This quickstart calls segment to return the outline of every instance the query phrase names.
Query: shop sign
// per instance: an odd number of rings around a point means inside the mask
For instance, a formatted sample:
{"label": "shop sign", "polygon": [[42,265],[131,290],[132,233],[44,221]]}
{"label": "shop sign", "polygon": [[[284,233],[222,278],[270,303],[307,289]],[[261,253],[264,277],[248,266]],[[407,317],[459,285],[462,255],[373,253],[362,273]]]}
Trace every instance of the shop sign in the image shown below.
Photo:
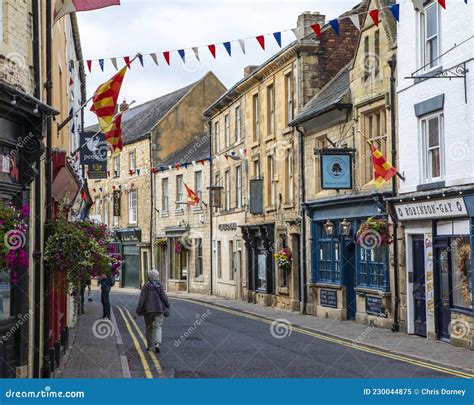
{"label": "shop sign", "polygon": [[106,160],[104,161],[91,164],[88,165],[88,178],[94,180],[107,179],[107,162]]}
{"label": "shop sign", "polygon": [[237,230],[237,223],[229,223],[225,224],[219,224],[218,228],[219,228],[220,231],[233,231]]}
{"label": "shop sign", "polygon": [[321,185],[322,189],[333,189],[337,190],[344,189],[352,189],[352,155],[349,153],[329,153],[323,152],[321,155]]}
{"label": "shop sign", "polygon": [[449,217],[458,217],[467,216],[467,212],[464,200],[461,196],[455,198],[451,198],[439,200],[431,200],[402,204],[395,204],[396,212],[399,220],[406,220],[427,219]]}
{"label": "shop sign", "polygon": [[103,133],[98,133],[92,136],[86,133],[81,133],[80,138],[80,156],[81,164],[85,164],[89,165],[102,162],[107,160],[108,147]]}
{"label": "shop sign", "polygon": [[319,293],[320,297],[320,305],[324,307],[335,308],[337,308],[337,291],[333,290],[323,289],[321,289]]}
{"label": "shop sign", "polygon": [[115,190],[113,193],[113,216],[118,217],[120,217],[121,213],[121,209],[120,211],[121,205],[121,193],[119,190]]}
{"label": "shop sign", "polygon": [[141,230],[136,228],[132,229],[125,229],[117,230],[117,236],[120,240],[122,243],[131,242],[140,242],[141,240]]}
{"label": "shop sign", "polygon": [[383,305],[383,302],[382,297],[371,296],[367,295],[366,298],[366,313],[370,315],[375,315],[380,317],[387,318],[387,314]]}

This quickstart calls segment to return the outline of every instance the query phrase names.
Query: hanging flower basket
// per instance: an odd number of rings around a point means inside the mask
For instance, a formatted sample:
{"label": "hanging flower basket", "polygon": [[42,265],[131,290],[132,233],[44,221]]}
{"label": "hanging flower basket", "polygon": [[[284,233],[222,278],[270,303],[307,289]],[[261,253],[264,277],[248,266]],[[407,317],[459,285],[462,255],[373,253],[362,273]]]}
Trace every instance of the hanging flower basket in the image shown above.
{"label": "hanging flower basket", "polygon": [[17,281],[17,269],[20,267],[25,267],[29,265],[28,254],[25,248],[27,237],[27,220],[29,216],[29,206],[24,206],[21,210],[12,205],[0,205],[0,243],[3,245],[0,253],[0,281],[5,284],[10,283],[15,284]]}
{"label": "hanging flower basket", "polygon": [[464,243],[459,249],[459,265],[458,270],[460,273],[461,290],[465,304],[469,307],[472,305],[472,298],[471,285],[469,275],[469,268],[471,261],[471,254],[470,247],[469,243]]}
{"label": "hanging flower basket", "polygon": [[166,250],[168,245],[168,241],[167,238],[158,238],[160,239],[155,240],[155,246],[160,248],[162,251]]}
{"label": "hanging flower basket", "polygon": [[361,224],[357,233],[356,238],[356,243],[363,248],[369,250],[381,247],[386,246],[392,243],[392,240],[390,232],[390,228],[391,224],[385,219],[371,217]]}
{"label": "hanging flower basket", "polygon": [[285,270],[291,270],[292,262],[293,262],[293,258],[291,250],[288,248],[284,248],[274,254],[275,259],[277,264],[280,269]]}
{"label": "hanging flower basket", "polygon": [[177,240],[175,243],[175,252],[176,254],[180,254],[183,249],[183,245],[182,245],[181,241]]}

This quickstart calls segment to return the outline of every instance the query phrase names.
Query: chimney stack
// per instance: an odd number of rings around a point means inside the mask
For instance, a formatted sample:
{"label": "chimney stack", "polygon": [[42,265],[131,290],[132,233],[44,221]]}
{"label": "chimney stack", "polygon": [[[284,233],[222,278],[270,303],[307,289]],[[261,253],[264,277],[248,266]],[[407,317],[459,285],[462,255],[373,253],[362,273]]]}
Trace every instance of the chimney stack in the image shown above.
{"label": "chimney stack", "polygon": [[307,37],[312,34],[315,34],[311,27],[311,25],[316,24],[320,24],[321,29],[325,23],[325,16],[317,12],[304,11],[301,15],[298,16],[297,23],[297,37],[299,41]]}
{"label": "chimney stack", "polygon": [[128,110],[129,106],[129,105],[126,101],[126,99],[123,99],[123,101],[120,105],[119,110],[121,112]]}
{"label": "chimney stack", "polygon": [[244,78],[245,78],[252,74],[259,66],[255,65],[249,65],[244,68]]}

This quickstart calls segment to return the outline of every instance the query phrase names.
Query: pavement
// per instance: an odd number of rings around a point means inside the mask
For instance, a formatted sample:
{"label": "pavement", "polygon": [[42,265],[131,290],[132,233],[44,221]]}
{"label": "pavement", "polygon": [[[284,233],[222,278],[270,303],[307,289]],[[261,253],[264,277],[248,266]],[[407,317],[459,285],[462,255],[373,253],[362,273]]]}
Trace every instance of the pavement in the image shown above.
{"label": "pavement", "polygon": [[99,290],[93,290],[94,303],[86,303],[86,314],[81,316],[78,327],[71,330],[71,347],[55,377],[64,378],[96,377],[101,378],[350,378],[419,378],[474,377],[474,352],[413,336],[349,322],[334,321],[217,297],[194,294],[170,294],[171,316],[165,319],[161,353],[147,352],[144,334],[144,321],[133,317],[139,293],[136,289],[113,289],[111,299],[114,316],[112,322],[113,332],[108,332],[104,326],[100,328],[95,323],[100,315]]}

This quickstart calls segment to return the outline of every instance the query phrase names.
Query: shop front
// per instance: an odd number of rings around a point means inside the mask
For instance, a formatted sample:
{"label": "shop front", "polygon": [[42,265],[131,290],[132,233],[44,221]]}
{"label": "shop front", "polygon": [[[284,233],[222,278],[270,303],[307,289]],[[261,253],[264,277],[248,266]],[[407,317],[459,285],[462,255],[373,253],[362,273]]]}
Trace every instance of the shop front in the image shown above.
{"label": "shop front", "polygon": [[119,248],[123,259],[121,271],[121,287],[140,288],[143,282],[144,278],[143,274],[141,274],[141,257],[140,253],[141,233],[141,228],[124,228],[115,230],[115,234],[119,244]]}
{"label": "shop front", "polygon": [[256,303],[266,306],[272,306],[275,293],[275,262],[274,258],[275,250],[275,226],[272,222],[267,224],[241,226],[243,236],[245,243],[247,254],[247,271],[248,289],[247,296],[248,302]]}
{"label": "shop front", "polygon": [[394,205],[397,217],[405,229],[406,271],[407,332],[435,340],[445,341],[457,346],[473,349],[474,316],[473,311],[473,286],[471,252],[474,239],[474,195],[463,196],[460,191],[453,195],[415,193],[401,196]]}
{"label": "shop front", "polygon": [[373,325],[379,327],[389,327],[393,318],[390,287],[389,245],[383,234],[375,229],[369,229],[363,232],[358,232],[370,219],[375,219],[381,224],[388,224],[382,194],[351,197],[343,196],[310,202],[305,205],[310,221],[311,279],[308,285],[308,299],[307,312],[317,316],[340,320],[354,320],[360,323]]}

